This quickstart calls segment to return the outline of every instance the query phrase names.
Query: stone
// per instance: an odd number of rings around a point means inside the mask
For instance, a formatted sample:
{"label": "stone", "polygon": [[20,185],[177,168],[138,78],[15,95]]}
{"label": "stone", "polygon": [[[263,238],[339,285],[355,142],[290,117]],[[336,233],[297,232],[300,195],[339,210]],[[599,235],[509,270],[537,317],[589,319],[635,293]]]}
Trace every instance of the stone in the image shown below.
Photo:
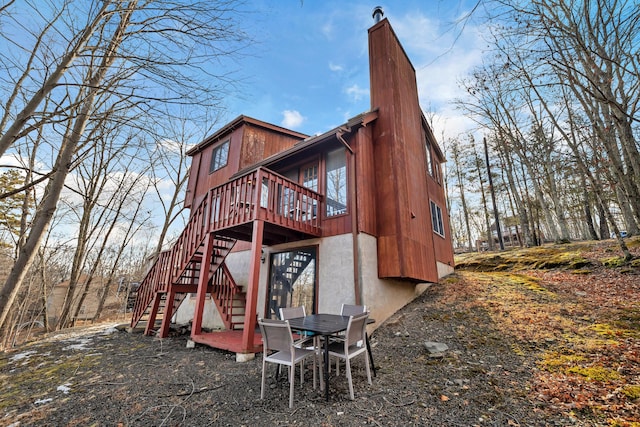
{"label": "stone", "polygon": [[443,353],[447,351],[448,350],[448,346],[447,345],[443,343],[433,342],[425,342],[424,345],[427,350],[430,354],[434,355],[439,353]]}
{"label": "stone", "polygon": [[255,354],[253,353],[236,353],[236,362],[242,363],[245,362],[255,359]]}

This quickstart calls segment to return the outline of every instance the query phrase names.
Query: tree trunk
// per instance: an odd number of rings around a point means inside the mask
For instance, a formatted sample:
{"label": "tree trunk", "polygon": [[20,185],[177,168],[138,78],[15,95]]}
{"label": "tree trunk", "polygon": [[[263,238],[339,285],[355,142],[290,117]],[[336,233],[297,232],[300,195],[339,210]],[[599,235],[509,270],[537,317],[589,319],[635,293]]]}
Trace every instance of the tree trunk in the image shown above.
{"label": "tree trunk", "polygon": [[122,37],[131,17],[132,9],[121,11],[121,20],[110,41],[109,45],[103,54],[102,61],[96,73],[90,77],[87,85],[89,89],[71,132],[63,137],[63,141],[53,169],[55,171],[47,185],[44,197],[36,213],[31,230],[24,246],[20,249],[18,258],[10,272],[0,292],[0,331],[4,326],[5,322],[29,268],[32,264],[42,239],[48,228],[54,213],[66,178],[70,170],[73,156],[80,141],[91,112],[95,98],[106,73],[116,58],[115,52],[122,41]]}
{"label": "tree trunk", "polygon": [[[57,87],[59,81],[66,72],[70,69],[70,65],[82,52],[85,48],[88,42],[100,26],[106,24],[102,22],[105,17],[109,17],[107,10],[111,2],[103,1],[101,8],[91,22],[86,26],[84,30],[74,41],[48,78],[44,81],[42,85],[34,94],[21,111],[16,114],[14,122],[11,125],[0,137],[0,157],[4,154],[7,149],[14,143],[19,136],[21,131],[27,122],[32,116],[38,107],[53,89]],[[0,308],[3,306],[0,301]],[[0,327],[2,322],[0,317]]]}

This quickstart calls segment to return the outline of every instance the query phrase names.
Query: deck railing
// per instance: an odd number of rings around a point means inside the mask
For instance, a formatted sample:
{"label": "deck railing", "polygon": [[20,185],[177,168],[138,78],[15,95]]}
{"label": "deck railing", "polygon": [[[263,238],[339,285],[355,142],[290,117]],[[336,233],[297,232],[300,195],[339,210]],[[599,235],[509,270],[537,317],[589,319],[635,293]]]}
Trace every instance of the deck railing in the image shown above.
{"label": "deck railing", "polygon": [[314,235],[320,235],[320,217],[322,196],[318,193],[294,182],[276,173],[263,168],[259,168],[211,190],[207,196],[207,204],[209,208],[211,231],[232,227],[255,220],[261,220],[295,230]]}
{"label": "deck railing", "polygon": [[[255,220],[261,220],[293,230],[320,237],[320,217],[322,197],[319,193],[302,186],[278,174],[263,168],[258,168],[222,185],[212,189],[193,212],[186,226],[170,250],[161,252],[139,287],[132,319],[132,325],[138,322],[151,302],[156,292],[168,292],[170,284],[176,284],[194,258],[208,233],[245,224]],[[184,276],[184,280],[189,283],[192,278]]]}

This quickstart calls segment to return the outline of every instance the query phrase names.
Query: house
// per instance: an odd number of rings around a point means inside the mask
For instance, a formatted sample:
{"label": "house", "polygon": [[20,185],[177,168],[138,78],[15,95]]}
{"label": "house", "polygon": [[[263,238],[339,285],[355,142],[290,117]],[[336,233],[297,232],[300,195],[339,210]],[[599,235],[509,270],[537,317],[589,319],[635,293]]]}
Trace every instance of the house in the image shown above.
{"label": "house", "polygon": [[[70,313],[78,312],[77,316],[72,316],[72,324],[76,324],[77,322],[97,320],[98,310],[103,293],[107,292],[104,303],[104,308],[100,315],[112,315],[117,312],[124,313],[124,299],[125,295],[118,293],[115,286],[107,286],[107,279],[95,276],[92,278],[84,274],[79,277],[77,289],[73,293]],[[63,307],[64,301],[67,296],[70,281],[66,280],[55,285],[52,289],[47,299],[47,307],[48,321],[52,324],[57,324]],[[85,286],[88,281],[89,285],[85,295]]]}
{"label": "house", "polygon": [[454,264],[441,166],[445,159],[419,106],[415,71],[388,20],[380,20],[369,29],[369,40],[371,109],[320,135],[309,136],[245,116],[238,117],[188,152],[192,159],[185,204],[191,211],[190,221],[172,249],[162,253],[140,286],[131,325],[147,320],[145,332],[167,336],[171,319],[192,320],[191,341],[238,353],[238,361],[251,357],[262,348],[256,329],[257,317],[276,317],[280,306],[305,305],[307,312],[339,312],[342,303],[366,304],[378,325],[419,294],[425,285],[453,272]]}

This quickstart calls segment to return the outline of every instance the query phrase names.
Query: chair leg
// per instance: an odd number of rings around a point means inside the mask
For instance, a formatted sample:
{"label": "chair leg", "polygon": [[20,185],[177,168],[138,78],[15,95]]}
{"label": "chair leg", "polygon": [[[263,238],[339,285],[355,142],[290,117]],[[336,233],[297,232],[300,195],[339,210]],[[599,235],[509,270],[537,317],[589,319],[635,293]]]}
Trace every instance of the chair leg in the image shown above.
{"label": "chair leg", "polygon": [[295,365],[294,365],[289,368],[291,382],[290,380],[290,391],[289,408],[293,408],[294,385],[295,379],[295,373],[294,368],[295,370]]}
{"label": "chair leg", "polygon": [[261,387],[261,399],[264,399],[265,378],[265,361],[263,356],[262,370]]}
{"label": "chair leg", "polygon": [[345,368],[347,376],[349,388],[350,398],[352,400],[354,400],[354,394],[352,378],[350,363],[350,361],[349,357],[345,357]]}
{"label": "chair leg", "polygon": [[317,381],[317,361],[318,349],[317,344],[315,336],[312,341],[313,343],[314,348],[313,365],[313,387],[314,391],[316,389]]}
{"label": "chair leg", "polygon": [[370,366],[369,357],[368,351],[365,351],[364,355],[365,359],[365,365],[367,374],[368,382],[371,386],[372,382],[370,370]]}

